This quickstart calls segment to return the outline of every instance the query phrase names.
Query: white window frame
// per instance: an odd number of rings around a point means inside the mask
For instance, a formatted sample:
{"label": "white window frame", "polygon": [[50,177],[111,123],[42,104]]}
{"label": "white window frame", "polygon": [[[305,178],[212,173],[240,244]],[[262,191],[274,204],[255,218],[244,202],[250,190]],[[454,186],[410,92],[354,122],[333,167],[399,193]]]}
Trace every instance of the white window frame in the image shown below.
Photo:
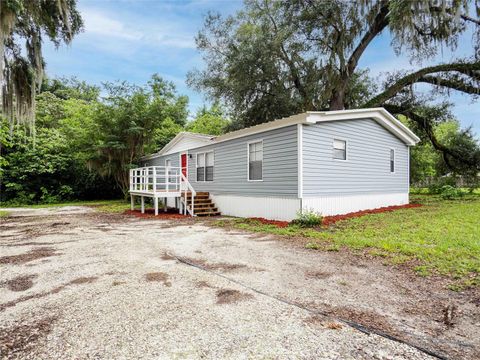
{"label": "white window frame", "polygon": [[[390,174],[395,174],[396,172],[396,150],[395,148],[391,148],[390,147],[388,156],[389,162],[389,170]],[[391,160],[392,162],[391,156],[393,150],[393,171],[391,171]]]}
{"label": "white window frame", "polygon": [[[247,142],[247,181],[250,182],[263,182],[264,180],[264,151],[265,153],[264,143],[263,139],[256,139],[258,140],[254,140]],[[250,144],[255,144],[258,143],[262,143],[262,177],[261,179],[251,180],[250,177],[249,167],[250,161],[250,153],[249,148],[250,150]]]}
{"label": "white window frame", "polygon": [[[336,161],[345,162],[347,162],[349,157],[348,140],[344,138],[338,137],[334,137],[332,143],[332,159]],[[345,159],[339,159],[334,157],[335,143],[335,141],[341,141],[345,142]]]}
{"label": "white window frame", "polygon": [[[206,182],[210,183],[214,181],[214,179],[206,181],[206,171],[207,163],[206,154],[208,153],[212,153],[213,155],[213,161],[214,175],[215,177],[215,154],[214,149],[210,151],[200,152],[195,154],[195,182]],[[204,179],[199,181],[198,176],[198,172],[197,170],[199,166],[198,165],[198,156],[203,154],[204,158],[204,164],[203,168],[205,169],[204,172]]]}

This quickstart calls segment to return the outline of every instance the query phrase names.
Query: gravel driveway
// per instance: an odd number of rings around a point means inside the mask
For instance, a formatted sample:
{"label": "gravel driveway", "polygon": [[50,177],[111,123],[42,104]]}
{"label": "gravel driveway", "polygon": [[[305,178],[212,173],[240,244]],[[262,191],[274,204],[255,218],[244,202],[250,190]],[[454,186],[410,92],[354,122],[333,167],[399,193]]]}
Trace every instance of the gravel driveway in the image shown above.
{"label": "gravel driveway", "polygon": [[[13,217],[0,220],[0,358],[45,359],[158,359],[235,358],[378,359],[426,359],[431,357],[412,347],[374,334],[367,334],[343,323],[339,318],[363,320],[374,327],[385,320],[384,308],[372,314],[368,300],[373,295],[361,290],[366,287],[375,290],[378,303],[388,305],[390,299],[403,290],[391,285],[396,279],[380,263],[377,268],[387,274],[377,282],[372,276],[372,269],[339,254],[319,254],[276,241],[272,238],[215,228],[194,220],[160,221],[97,213],[87,208],[71,207],[67,209],[15,212]],[[474,352],[453,352],[454,357],[470,356]],[[327,316],[315,314],[312,310],[332,314]]]}

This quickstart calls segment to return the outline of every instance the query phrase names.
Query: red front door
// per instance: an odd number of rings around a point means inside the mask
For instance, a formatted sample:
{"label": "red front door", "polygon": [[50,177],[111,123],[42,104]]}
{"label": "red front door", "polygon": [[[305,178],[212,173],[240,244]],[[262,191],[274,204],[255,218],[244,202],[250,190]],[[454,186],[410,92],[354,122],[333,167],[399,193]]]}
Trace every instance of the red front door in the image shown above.
{"label": "red front door", "polygon": [[182,172],[185,177],[187,177],[187,154],[181,154],[181,164]]}

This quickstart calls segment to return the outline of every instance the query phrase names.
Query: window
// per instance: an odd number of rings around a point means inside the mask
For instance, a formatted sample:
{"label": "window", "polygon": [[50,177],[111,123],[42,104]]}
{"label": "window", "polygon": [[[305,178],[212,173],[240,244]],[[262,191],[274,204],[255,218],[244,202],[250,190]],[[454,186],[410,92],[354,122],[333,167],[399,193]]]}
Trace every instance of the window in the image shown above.
{"label": "window", "polygon": [[394,149],[390,149],[390,172],[393,173],[395,172],[395,151]]}
{"label": "window", "polygon": [[263,180],[263,141],[257,142],[248,144],[248,180],[253,181],[259,181]]}
{"label": "window", "polygon": [[171,160],[167,159],[165,163],[166,168],[167,167],[171,167]]}
{"label": "window", "polygon": [[333,144],[333,158],[335,159],[342,160],[346,160],[347,156],[346,151],[346,141],[342,140],[334,139]]}
{"label": "window", "polygon": [[213,181],[214,167],[214,152],[208,152],[206,153],[197,153],[196,172],[196,181]]}

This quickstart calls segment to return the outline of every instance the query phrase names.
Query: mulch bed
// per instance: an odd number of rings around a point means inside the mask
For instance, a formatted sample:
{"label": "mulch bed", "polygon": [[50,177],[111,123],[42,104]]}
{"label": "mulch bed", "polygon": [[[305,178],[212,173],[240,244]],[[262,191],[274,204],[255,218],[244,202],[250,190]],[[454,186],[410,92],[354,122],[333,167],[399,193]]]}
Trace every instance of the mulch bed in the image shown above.
{"label": "mulch bed", "polygon": [[286,221],[270,220],[263,218],[255,217],[253,217],[248,219],[253,220],[254,220],[259,222],[265,225],[274,225],[280,228],[284,228],[288,226],[289,226],[290,222]]}
{"label": "mulch bed", "polygon": [[[413,203],[411,204],[401,205],[384,207],[373,209],[349,213],[341,215],[327,216],[323,217],[322,225],[327,226],[334,224],[339,221],[346,220],[352,218],[359,217],[370,214],[375,214],[394,211],[397,210],[404,209],[421,207],[423,204]],[[254,220],[266,225],[274,225],[280,228],[284,228],[290,225],[290,222],[284,221],[270,220],[263,218],[253,217],[248,220]]]}
{"label": "mulch bed", "polygon": [[167,212],[164,212],[163,209],[159,209],[159,214],[155,217],[155,212],[153,208],[148,208],[150,209],[145,209],[145,213],[143,215],[140,210],[127,210],[123,213],[127,215],[132,215],[138,217],[138,218],[161,219],[179,219],[192,218],[190,217],[192,216],[188,215],[179,214],[177,209],[168,209]]}
{"label": "mulch bed", "polygon": [[322,225],[328,226],[333,224],[339,221],[362,216],[370,214],[375,214],[394,211],[396,210],[421,207],[423,204],[413,203],[411,204],[383,207],[375,209],[359,211],[345,214],[341,215],[329,216],[323,217]]}

